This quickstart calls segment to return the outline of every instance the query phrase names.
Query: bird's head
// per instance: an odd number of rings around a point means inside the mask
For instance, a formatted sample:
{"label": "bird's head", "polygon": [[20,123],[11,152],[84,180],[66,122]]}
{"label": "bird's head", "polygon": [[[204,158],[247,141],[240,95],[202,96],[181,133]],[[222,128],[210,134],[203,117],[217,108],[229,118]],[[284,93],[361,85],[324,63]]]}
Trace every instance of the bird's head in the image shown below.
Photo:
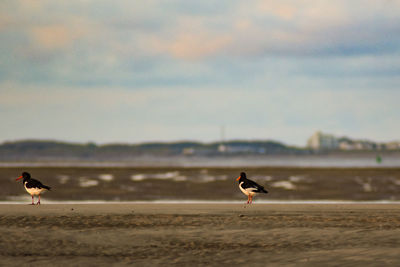
{"label": "bird's head", "polygon": [[25,182],[25,181],[30,179],[31,177],[31,175],[27,172],[23,172],[21,176],[16,179],[16,181],[21,180],[19,179],[23,178],[23,182]]}
{"label": "bird's head", "polygon": [[246,176],[245,172],[241,172],[240,175],[236,180],[240,182],[241,181],[244,179],[246,179]]}

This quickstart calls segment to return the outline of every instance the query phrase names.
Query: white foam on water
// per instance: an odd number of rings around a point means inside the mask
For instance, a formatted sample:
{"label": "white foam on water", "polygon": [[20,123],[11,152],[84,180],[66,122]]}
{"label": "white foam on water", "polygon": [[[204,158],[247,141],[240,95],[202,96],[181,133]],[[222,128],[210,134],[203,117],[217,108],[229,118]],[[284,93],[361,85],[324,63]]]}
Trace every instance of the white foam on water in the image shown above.
{"label": "white foam on water", "polygon": [[208,174],[208,169],[201,169],[200,172],[202,174]]}
{"label": "white foam on water", "polygon": [[299,182],[304,180],[305,178],[302,176],[290,176],[289,178],[290,182]]}
{"label": "white foam on water", "polygon": [[66,184],[70,179],[71,178],[67,175],[58,175],[57,177],[59,181],[60,184]]}
{"label": "white foam on water", "polygon": [[393,178],[391,179],[394,185],[399,186],[400,186],[400,180]]}
{"label": "white foam on water", "polygon": [[355,177],[355,181],[360,185],[361,185],[362,188],[364,192],[369,193],[367,192],[372,192],[373,190],[373,188],[371,184],[372,179],[370,178],[367,179],[367,181],[365,181],[358,177]]}
{"label": "white foam on water", "polygon": [[188,179],[186,176],[180,175],[175,177],[174,176],[173,180],[178,182],[187,181]]}
{"label": "white foam on water", "polygon": [[168,179],[176,181],[187,181],[187,177],[183,175],[181,175],[179,171],[175,171],[171,172],[162,173],[144,174],[139,174],[131,175],[131,180],[134,181],[142,181],[146,179],[151,179],[168,180]]}
{"label": "white foam on water", "polygon": [[172,179],[180,175],[179,171],[173,171],[175,172],[170,172],[154,174],[150,176],[150,178],[159,179]]}
{"label": "white foam on water", "polygon": [[191,181],[203,183],[218,181],[224,181],[228,179],[229,178],[228,175],[210,175],[203,172],[201,172],[201,174],[197,177],[196,177]]}
{"label": "white foam on water", "polygon": [[146,175],[144,174],[137,174],[135,175],[131,175],[131,180],[134,181],[141,181],[145,179],[146,179]]}
{"label": "white foam on water", "polygon": [[228,180],[228,175],[218,175],[220,176],[216,176],[217,180],[222,180],[220,181],[224,180]]}
{"label": "white foam on water", "polygon": [[295,190],[296,188],[296,187],[292,182],[288,181],[276,181],[278,182],[271,183],[270,186],[273,187],[278,188],[282,188],[288,190]]}
{"label": "white foam on water", "polygon": [[362,185],[364,192],[372,192],[373,190],[372,186],[370,185],[372,184],[366,183],[365,183]]}
{"label": "white foam on water", "polygon": [[216,181],[216,177],[211,175],[203,174],[201,175],[195,180],[193,181],[198,182],[204,182],[204,183]]}
{"label": "white foam on water", "polygon": [[98,185],[99,183],[99,181],[92,179],[91,179],[84,177],[80,177],[79,179],[79,183],[80,187],[93,187]]}
{"label": "white foam on water", "polygon": [[101,180],[107,182],[111,182],[114,178],[115,177],[111,174],[101,174],[97,177]]}
{"label": "white foam on water", "polygon": [[255,181],[270,181],[274,178],[272,176],[268,176],[267,174],[267,176],[257,175],[258,176],[253,176],[251,179]]}

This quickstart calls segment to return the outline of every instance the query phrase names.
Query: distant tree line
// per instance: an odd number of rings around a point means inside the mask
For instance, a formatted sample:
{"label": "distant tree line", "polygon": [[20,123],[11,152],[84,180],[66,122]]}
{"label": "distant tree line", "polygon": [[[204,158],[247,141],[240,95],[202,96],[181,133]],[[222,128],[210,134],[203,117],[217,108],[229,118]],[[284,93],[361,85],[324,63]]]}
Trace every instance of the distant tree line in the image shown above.
{"label": "distant tree line", "polygon": [[[300,154],[309,153],[309,150],[294,147],[290,147],[278,142],[272,141],[243,141],[239,140],[233,141],[228,141],[223,143],[219,142],[206,143],[185,141],[177,142],[159,142],[135,144],[108,144],[100,145],[93,143],[74,143],[44,140],[21,140],[23,141],[5,142],[0,145],[0,160],[4,161],[9,160],[48,159],[62,159],[67,158],[95,160],[114,160],[126,158],[133,158],[139,156],[174,156],[178,155],[191,156],[228,156],[232,154]],[[223,145],[223,150],[220,149]]]}

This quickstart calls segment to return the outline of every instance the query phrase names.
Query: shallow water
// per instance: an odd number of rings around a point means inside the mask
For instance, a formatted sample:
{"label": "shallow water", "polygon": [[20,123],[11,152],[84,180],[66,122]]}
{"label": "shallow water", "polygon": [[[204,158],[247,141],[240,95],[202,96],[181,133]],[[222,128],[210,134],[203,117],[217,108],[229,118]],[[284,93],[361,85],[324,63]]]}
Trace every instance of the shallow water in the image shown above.
{"label": "shallow water", "polygon": [[145,156],[126,159],[119,161],[94,161],[78,159],[62,160],[52,159],[48,161],[8,162],[0,162],[0,167],[99,167],[141,167],[145,166],[150,167],[344,167],[348,168],[353,167],[372,167],[377,168],[396,167],[400,167],[400,153],[387,153],[381,155],[382,161],[378,164],[375,157],[381,153],[369,152],[368,153],[354,154],[316,155],[268,155],[258,156],[246,155],[210,157],[186,157],[182,156],[160,157]]}
{"label": "shallow water", "polygon": [[116,202],[127,201],[222,201],[229,202],[236,201],[240,202],[247,199],[240,191],[236,179],[241,171],[246,171],[249,178],[264,186],[270,193],[254,197],[255,202],[273,201],[400,201],[400,168],[304,168],[282,167],[253,167],[243,168],[221,167],[76,167],[3,167],[0,171],[1,201],[21,202],[30,201],[30,197],[23,188],[22,183],[14,181],[23,171],[27,171],[44,184],[51,186],[52,190],[42,196],[42,201],[112,201]]}

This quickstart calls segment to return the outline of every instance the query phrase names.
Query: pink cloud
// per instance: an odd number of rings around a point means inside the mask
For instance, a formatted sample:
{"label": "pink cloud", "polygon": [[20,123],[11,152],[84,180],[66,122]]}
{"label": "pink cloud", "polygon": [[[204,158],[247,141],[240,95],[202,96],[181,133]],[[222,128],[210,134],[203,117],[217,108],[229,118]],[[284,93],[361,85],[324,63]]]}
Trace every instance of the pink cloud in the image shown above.
{"label": "pink cloud", "polygon": [[44,49],[54,49],[63,48],[70,45],[71,43],[82,35],[82,31],[76,31],[75,30],[63,25],[60,24],[56,25],[35,26],[30,32],[36,44]]}
{"label": "pink cloud", "polygon": [[54,48],[62,46],[64,46],[72,40],[69,30],[65,27],[60,25],[53,25],[49,26],[46,26],[36,27],[32,30],[32,34],[36,42],[45,48]]}
{"label": "pink cloud", "polygon": [[261,13],[271,14],[285,20],[289,20],[293,18],[295,14],[299,11],[297,7],[292,4],[294,3],[287,3],[280,1],[259,1],[257,6],[258,6],[257,10],[263,12]]}
{"label": "pink cloud", "polygon": [[225,47],[231,43],[232,39],[229,35],[215,36],[211,36],[205,33],[200,34],[192,33],[186,33],[178,36],[174,41],[170,43],[167,49],[174,57],[185,59],[197,59],[211,56],[220,52]]}

